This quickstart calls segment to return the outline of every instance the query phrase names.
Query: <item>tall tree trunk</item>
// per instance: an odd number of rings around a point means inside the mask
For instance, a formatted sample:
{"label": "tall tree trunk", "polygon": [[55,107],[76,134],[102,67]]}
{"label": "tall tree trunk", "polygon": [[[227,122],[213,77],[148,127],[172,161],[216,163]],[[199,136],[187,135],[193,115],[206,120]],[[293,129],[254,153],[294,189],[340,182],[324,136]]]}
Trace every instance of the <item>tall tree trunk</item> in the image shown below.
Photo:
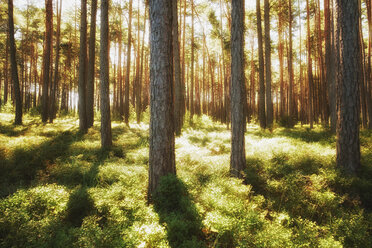
{"label": "tall tree trunk", "polygon": [[142,102],[141,98],[142,90],[142,83],[140,79],[140,40],[140,1],[138,0],[138,5],[137,24],[137,52],[136,71],[136,107],[136,120],[138,124],[141,122],[141,106]]}
{"label": "tall tree trunk", "polygon": [[289,0],[289,41],[288,62],[288,77],[289,81],[288,106],[288,114],[290,118],[294,118],[294,106],[295,108],[294,99],[294,92],[293,65],[293,53],[292,49],[293,45],[292,38],[292,24],[293,20],[292,7],[292,2],[293,1]]}
{"label": "tall tree trunk", "polygon": [[111,120],[110,111],[109,73],[109,20],[108,16],[109,4],[109,0],[101,0],[101,17],[100,40],[100,100],[101,122],[101,148],[108,148],[112,146]]}
{"label": "tall tree trunk", "polygon": [[330,2],[330,0],[324,0],[324,20],[325,49],[325,66],[326,68],[325,79],[328,91],[328,97],[330,116],[330,123],[331,131],[334,132],[336,131],[336,93],[334,69],[334,55],[332,47],[332,34],[333,28],[331,28]]}
{"label": "tall tree trunk", "polygon": [[[273,105],[271,93],[271,49],[270,28],[270,5],[269,0],[265,0],[264,3],[264,17],[265,39],[265,60],[266,64],[265,68],[266,78],[266,101],[267,121],[267,125],[268,127],[272,127],[273,121]],[[290,38],[291,36],[291,29],[290,31]],[[291,28],[291,24],[290,22],[290,26]],[[290,46],[291,48],[291,43]]]}
{"label": "tall tree trunk", "polygon": [[337,157],[336,162],[338,167],[348,173],[355,173],[360,166],[360,153],[359,130],[359,82],[361,81],[360,74],[361,67],[360,58],[359,19],[358,1],[336,0],[338,38],[340,42],[339,51],[339,68],[337,77],[338,83],[337,99],[339,104],[338,109],[338,114],[339,118],[337,128],[337,137],[336,148]]}
{"label": "tall tree trunk", "polygon": [[173,1],[172,8],[172,24],[173,46],[173,58],[174,74],[175,96],[174,115],[174,119],[175,131],[176,135],[180,135],[182,126],[181,117],[182,113],[181,112],[182,100],[181,95],[182,97],[181,75],[180,58],[180,52],[178,28],[178,24],[177,1]]}
{"label": "tall tree trunk", "polygon": [[86,93],[87,61],[87,0],[81,0],[81,13],[80,36],[80,44],[79,67],[79,86],[78,84],[79,102],[78,106],[79,114],[79,128],[81,132],[86,133],[88,128],[87,124],[86,105]]}
{"label": "tall tree trunk", "polygon": [[57,23],[56,44],[56,50],[55,65],[54,82],[52,90],[51,99],[51,106],[50,111],[49,120],[52,124],[53,121],[56,117],[56,91],[58,87],[59,76],[59,67],[60,47],[60,34],[61,18],[62,4],[62,0],[60,0],[59,5],[57,1]]}
{"label": "tall tree trunk", "polygon": [[245,140],[244,135],[246,123],[245,114],[246,92],[244,68],[244,20],[245,8],[244,0],[232,1],[232,9],[231,15],[232,19],[231,36],[231,53],[232,57],[231,66],[231,137],[231,154],[230,171],[231,175],[240,178],[242,177],[242,172],[246,168],[245,147]]}
{"label": "tall tree trunk", "polygon": [[311,52],[310,33],[310,13],[309,0],[306,0],[307,18],[307,50],[308,62],[307,67],[308,87],[308,92],[309,90],[308,99],[308,111],[310,126],[310,128],[313,128],[313,116],[314,118],[313,109],[313,80],[312,63]]}
{"label": "tall tree trunk", "polygon": [[148,196],[149,202],[156,189],[162,176],[176,173],[175,163],[174,136],[173,115],[174,111],[173,104],[173,100],[172,55],[172,1],[164,0],[151,0],[149,4],[151,29],[150,35],[151,39],[151,60],[150,67],[151,93],[150,134],[149,165],[149,175]]}
{"label": "tall tree trunk", "polygon": [[22,102],[19,84],[18,72],[16,58],[16,46],[14,36],[14,30],[13,9],[13,0],[8,0],[8,26],[9,32],[10,54],[11,66],[12,78],[13,86],[15,101],[16,112],[15,115],[15,125],[22,125]]}
{"label": "tall tree trunk", "polygon": [[90,28],[89,47],[89,51],[88,72],[87,76],[86,99],[86,108],[87,122],[87,126],[88,128],[93,126],[94,120],[94,90],[95,68],[95,53],[96,31],[96,22],[97,4],[97,0],[92,0],[91,5],[91,15]]}
{"label": "tall tree trunk", "polygon": [[49,98],[48,94],[49,90],[50,72],[50,60],[51,56],[50,56],[52,48],[51,40],[52,38],[52,33],[53,13],[52,0],[46,0],[46,17],[45,22],[46,28],[44,45],[43,64],[43,75],[42,98],[42,120],[44,123],[47,122],[49,115]]}
{"label": "tall tree trunk", "polygon": [[278,54],[279,58],[280,76],[279,78],[280,82],[280,115],[282,118],[285,114],[285,101],[286,103],[285,97],[284,76],[284,54],[283,33],[283,26],[284,28],[283,21],[283,0],[279,0],[278,22],[278,35],[279,41]]}
{"label": "tall tree trunk", "polygon": [[256,4],[257,26],[258,42],[259,70],[259,101],[258,105],[260,127],[262,128],[266,128],[266,120],[265,101],[265,92],[264,71],[264,67],[263,46],[262,28],[261,21],[261,13],[260,0],[256,0]]}
{"label": "tall tree trunk", "polygon": [[194,56],[194,32],[194,0],[192,0],[190,1],[191,9],[191,33],[191,69],[190,84],[191,82],[190,89],[189,99],[190,103],[190,123],[192,123],[194,112],[194,59],[195,61]]}
{"label": "tall tree trunk", "polygon": [[132,36],[131,32],[132,28],[132,4],[133,0],[129,0],[129,16],[128,31],[128,35],[127,54],[126,75],[125,83],[124,106],[124,116],[125,122],[128,126],[129,122],[129,92],[130,86],[129,88],[130,77],[130,73],[131,53],[131,42]]}
{"label": "tall tree trunk", "polygon": [[5,48],[5,55],[4,72],[4,105],[7,103],[8,99],[8,92],[9,84],[8,86],[9,78],[8,74],[9,64],[8,66],[9,60],[8,61],[9,55],[9,34],[7,34]]}

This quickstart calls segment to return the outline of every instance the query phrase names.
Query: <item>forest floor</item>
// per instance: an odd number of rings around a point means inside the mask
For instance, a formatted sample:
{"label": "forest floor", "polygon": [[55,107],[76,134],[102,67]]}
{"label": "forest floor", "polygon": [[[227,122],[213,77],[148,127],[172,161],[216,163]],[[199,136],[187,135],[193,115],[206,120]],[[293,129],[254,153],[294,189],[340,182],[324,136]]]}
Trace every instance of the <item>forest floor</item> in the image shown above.
{"label": "forest floor", "polygon": [[25,116],[23,126],[12,126],[13,114],[0,113],[0,247],[227,247],[372,247],[372,131],[361,131],[362,168],[357,177],[346,177],[335,168],[335,136],[325,129],[318,126],[313,129],[297,126],[293,129],[277,128],[273,131],[261,130],[255,125],[248,125],[246,135],[247,168],[244,181],[231,178],[229,174],[230,142],[230,132],[223,125],[213,122],[207,117],[195,117],[193,126],[185,126],[182,136],[176,138],[176,153],[177,177],[167,177],[163,179],[153,205],[147,205],[146,196],[148,169],[148,125],[131,123],[130,128],[119,122],[112,123],[114,148],[104,151],[100,149],[99,122],[85,135],[78,133],[78,121],[76,117],[66,117],[58,119],[52,124],[43,125],[38,117]]}

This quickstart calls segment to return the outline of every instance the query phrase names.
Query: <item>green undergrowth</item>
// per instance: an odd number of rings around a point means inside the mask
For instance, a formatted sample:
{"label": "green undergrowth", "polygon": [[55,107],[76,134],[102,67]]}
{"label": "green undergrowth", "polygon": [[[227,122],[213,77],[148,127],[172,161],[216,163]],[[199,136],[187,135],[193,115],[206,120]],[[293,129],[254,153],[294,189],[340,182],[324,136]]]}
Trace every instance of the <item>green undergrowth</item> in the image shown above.
{"label": "green undergrowth", "polygon": [[99,122],[85,134],[79,133],[77,117],[67,115],[51,124],[42,124],[38,117],[26,116],[22,127],[12,125],[13,115],[2,113],[0,120],[0,247],[216,247],[372,247],[372,192],[372,131],[361,130],[362,167],[357,176],[346,176],[340,173],[335,166],[335,136],[327,130],[317,126],[311,130],[307,127],[277,128],[271,130],[261,130],[255,125],[248,125],[246,135],[247,164],[243,181],[229,177],[230,132],[226,127],[203,116],[187,120],[181,136],[176,138],[177,177],[169,176],[163,178],[151,204],[147,205],[146,194],[148,172],[148,124],[131,122],[129,126],[117,121],[112,123],[114,146],[108,150],[100,150]]}

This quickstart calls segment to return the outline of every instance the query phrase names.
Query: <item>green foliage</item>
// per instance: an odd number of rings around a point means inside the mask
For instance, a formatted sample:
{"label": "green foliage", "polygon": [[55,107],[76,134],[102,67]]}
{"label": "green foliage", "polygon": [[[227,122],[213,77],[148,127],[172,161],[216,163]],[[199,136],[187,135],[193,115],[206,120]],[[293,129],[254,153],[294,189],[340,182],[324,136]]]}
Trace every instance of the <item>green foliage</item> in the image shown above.
{"label": "green foliage", "polygon": [[292,128],[297,124],[297,120],[294,119],[294,118],[287,115],[282,115],[284,116],[281,116],[278,122],[279,126],[282,127],[288,128]]}
{"label": "green foliage", "polygon": [[139,125],[131,123],[129,127],[122,123],[113,122],[114,147],[101,151],[99,127],[95,126],[85,135],[80,134],[76,127],[77,120],[68,116],[55,120],[54,124],[42,124],[39,118],[26,115],[23,126],[13,126],[13,113],[0,113],[0,247],[274,247],[371,247],[372,151],[372,136],[370,131],[361,131],[362,167],[357,176],[344,176],[335,166],[335,136],[327,130],[316,126],[313,130],[297,126],[291,129],[260,130],[256,125],[247,125],[246,142],[247,164],[244,181],[231,178],[229,172],[230,146],[230,132],[222,125],[205,116],[195,116],[191,125],[187,124],[181,136],[176,138],[177,176],[164,177],[154,197],[154,205],[147,205],[146,194],[148,171],[148,126],[143,123]]}
{"label": "green foliage", "polygon": [[169,175],[161,178],[158,188],[153,196],[154,206],[160,217],[160,221],[166,223],[168,240],[171,247],[206,247],[201,240],[203,238],[203,234],[201,231],[202,226],[200,217],[190,198],[185,185],[175,175]]}

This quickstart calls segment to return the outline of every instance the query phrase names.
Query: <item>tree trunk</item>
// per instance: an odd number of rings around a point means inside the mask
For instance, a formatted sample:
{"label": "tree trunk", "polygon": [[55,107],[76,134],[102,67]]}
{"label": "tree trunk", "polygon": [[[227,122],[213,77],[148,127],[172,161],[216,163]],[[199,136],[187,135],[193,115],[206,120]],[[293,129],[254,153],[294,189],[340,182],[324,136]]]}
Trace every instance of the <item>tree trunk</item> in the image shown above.
{"label": "tree trunk", "polygon": [[108,148],[112,146],[111,120],[110,113],[110,108],[109,75],[109,20],[108,16],[109,4],[109,0],[101,0],[101,13],[100,48],[100,100],[101,122],[101,148]]}
{"label": "tree trunk", "polygon": [[93,126],[94,120],[94,90],[95,68],[95,53],[96,31],[96,22],[97,4],[97,0],[92,0],[91,5],[91,15],[90,28],[89,47],[89,51],[88,72],[87,76],[86,99],[86,108],[87,122],[87,126],[88,128]]}
{"label": "tree trunk", "polygon": [[136,71],[136,120],[138,125],[141,121],[141,106],[142,102],[141,98],[142,92],[142,83],[140,79],[140,45],[141,47],[140,38],[140,1],[138,1],[138,5],[137,24],[137,52]]}
{"label": "tree trunk", "polygon": [[79,82],[78,86],[79,100],[78,108],[79,112],[79,128],[81,132],[86,133],[88,128],[87,124],[86,105],[86,93],[87,61],[87,0],[81,0],[81,13],[80,36],[80,44],[79,67]]}
{"label": "tree trunk", "polygon": [[338,83],[337,99],[339,104],[338,109],[338,114],[339,118],[337,128],[337,141],[336,148],[337,157],[336,162],[338,167],[348,173],[355,173],[360,166],[360,153],[359,130],[359,82],[361,81],[360,74],[361,67],[360,58],[359,19],[358,1],[336,0],[338,38],[340,42],[339,47],[339,61],[338,66],[339,68],[337,77]]}
{"label": "tree trunk", "polygon": [[231,138],[231,155],[230,172],[232,176],[240,178],[243,176],[242,172],[246,168],[245,147],[245,139],[244,135],[246,122],[245,115],[246,91],[244,69],[244,19],[245,9],[244,0],[237,0],[232,2],[232,10],[231,15],[232,19],[231,36],[231,59],[232,57],[231,66]]}
{"label": "tree trunk", "polygon": [[310,34],[310,15],[309,0],[306,0],[307,18],[307,47],[308,65],[307,63],[308,89],[309,92],[308,97],[308,111],[310,126],[310,128],[313,128],[313,79],[312,64],[311,53]]}
{"label": "tree trunk", "polygon": [[258,105],[259,111],[259,117],[260,127],[262,128],[266,128],[266,121],[265,100],[265,91],[264,72],[264,68],[263,47],[263,42],[261,20],[261,13],[260,0],[256,0],[256,4],[257,26],[258,42],[259,70],[259,101]]}
{"label": "tree trunk", "polygon": [[52,90],[51,99],[50,110],[49,121],[51,124],[56,117],[56,91],[58,87],[59,76],[59,67],[60,47],[60,34],[61,18],[62,4],[62,0],[60,0],[59,5],[57,1],[57,23],[56,44],[56,52],[55,65],[54,82]]}
{"label": "tree trunk", "polygon": [[126,75],[125,84],[125,88],[124,107],[124,116],[125,122],[128,126],[129,122],[129,92],[130,72],[131,52],[131,42],[132,36],[131,32],[132,28],[132,4],[133,0],[129,0],[129,16],[128,31],[128,35],[127,54]]}
{"label": "tree trunk", "polygon": [[43,75],[42,98],[42,120],[44,123],[47,122],[49,115],[49,98],[48,94],[49,90],[50,72],[50,57],[52,46],[51,41],[52,37],[52,33],[53,13],[52,0],[47,0],[46,3],[46,17],[45,22],[46,28],[44,45],[43,64]]}
{"label": "tree trunk", "polygon": [[16,108],[15,119],[15,125],[22,125],[22,102],[19,84],[18,71],[17,67],[16,54],[16,46],[14,36],[14,30],[13,9],[13,0],[8,0],[8,22],[10,50],[11,69],[13,86],[15,101]]}
{"label": "tree trunk", "polygon": [[151,59],[150,68],[151,98],[150,102],[151,106],[150,117],[150,138],[149,161],[149,175],[148,196],[149,202],[156,189],[162,176],[176,173],[175,162],[174,138],[173,113],[173,101],[172,54],[172,1],[166,0],[151,0],[149,5],[151,29],[150,35],[151,39]]}
{"label": "tree trunk", "polygon": [[330,116],[330,123],[331,131],[334,132],[336,131],[336,98],[335,100],[336,93],[334,69],[334,55],[332,47],[332,33],[333,28],[331,29],[330,1],[330,0],[324,0],[324,20],[325,26],[324,24],[325,46],[325,66],[326,68],[325,79],[328,91],[328,96]]}
{"label": "tree trunk", "polygon": [[190,122],[191,124],[193,120],[194,110],[194,44],[195,46],[194,41],[194,0],[192,0],[190,1],[191,9],[191,33],[191,49],[191,67],[190,84],[191,82],[190,89],[189,99],[190,103]]}
{"label": "tree trunk", "polygon": [[290,118],[294,118],[294,106],[295,108],[294,99],[294,93],[293,66],[293,53],[292,49],[293,45],[292,38],[292,24],[293,20],[292,9],[292,2],[293,1],[289,0],[289,42],[288,61],[288,77],[289,81],[288,106],[288,114]]}
{"label": "tree trunk", "polygon": [[173,1],[172,8],[172,24],[173,46],[173,57],[174,75],[175,95],[174,118],[175,131],[176,135],[180,135],[182,126],[181,118],[182,112],[181,114],[182,97],[181,99],[182,93],[181,78],[180,55],[178,27],[177,1]]}
{"label": "tree trunk", "polygon": [[270,28],[270,5],[269,0],[265,0],[264,3],[264,18],[265,40],[265,58],[266,66],[265,64],[266,84],[266,97],[267,125],[268,127],[272,127],[273,121],[273,105],[271,93],[271,49]]}

